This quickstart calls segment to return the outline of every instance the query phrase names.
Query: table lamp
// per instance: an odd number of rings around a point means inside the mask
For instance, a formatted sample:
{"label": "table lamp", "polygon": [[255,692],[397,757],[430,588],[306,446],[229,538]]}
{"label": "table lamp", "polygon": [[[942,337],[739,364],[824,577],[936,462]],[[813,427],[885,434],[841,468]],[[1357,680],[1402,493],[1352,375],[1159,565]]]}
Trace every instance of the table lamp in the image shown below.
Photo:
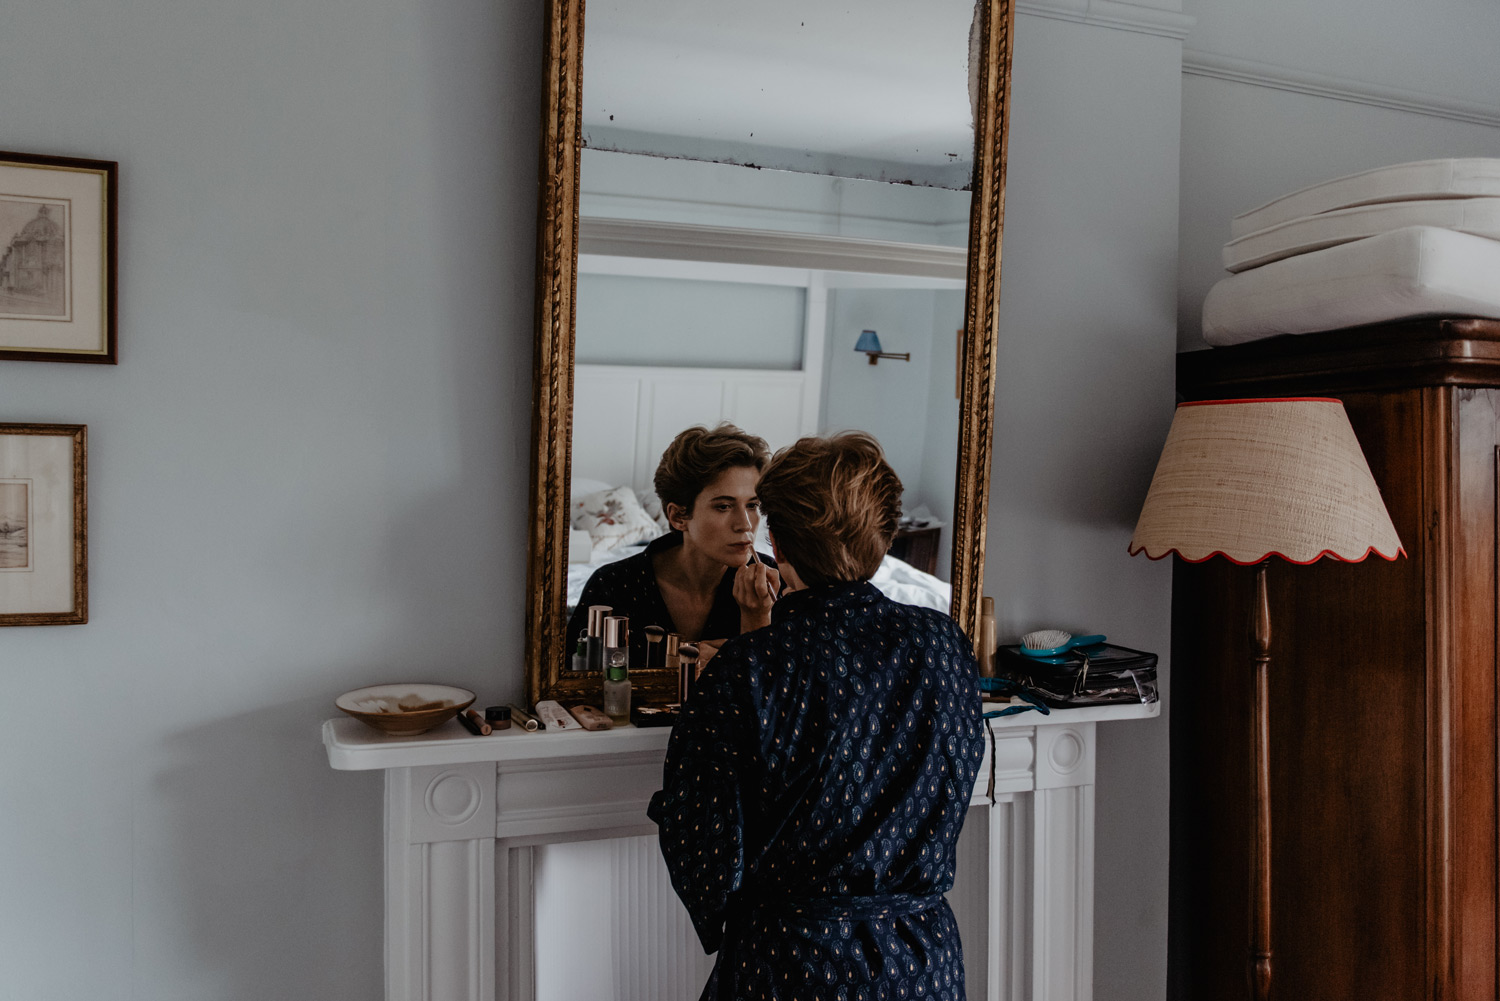
{"label": "table lamp", "polygon": [[1341,401],[1333,399],[1294,398],[1191,402],[1179,404],[1129,547],[1130,554],[1160,559],[1172,553],[1191,563],[1218,557],[1256,568],[1256,606],[1253,612],[1254,705],[1252,718],[1255,834],[1251,865],[1251,931],[1249,979],[1256,1001],[1268,998],[1271,980],[1271,855],[1268,684],[1271,632],[1266,571],[1273,556],[1302,566],[1326,557],[1356,563],[1374,554],[1391,561],[1405,554]]}

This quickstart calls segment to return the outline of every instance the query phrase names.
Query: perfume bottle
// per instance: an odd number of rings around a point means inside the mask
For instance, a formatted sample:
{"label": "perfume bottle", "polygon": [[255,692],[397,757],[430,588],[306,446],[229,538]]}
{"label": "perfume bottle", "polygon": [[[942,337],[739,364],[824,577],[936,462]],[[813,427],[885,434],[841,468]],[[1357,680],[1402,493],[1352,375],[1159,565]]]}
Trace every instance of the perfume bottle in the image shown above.
{"label": "perfume bottle", "polygon": [[571,658],[571,670],[575,672],[585,672],[588,668],[587,637],[587,633],[580,634],[576,648]]}
{"label": "perfume bottle", "polygon": [[600,673],[604,670],[603,655],[603,646],[605,621],[612,611],[612,606],[589,605],[587,632],[585,636],[586,654],[586,670]]}
{"label": "perfume bottle", "polygon": [[603,648],[604,673],[603,688],[603,710],[615,725],[623,726],[629,722],[631,694],[631,685],[628,677],[629,661],[629,635],[628,618],[623,616],[608,616],[604,623]]}

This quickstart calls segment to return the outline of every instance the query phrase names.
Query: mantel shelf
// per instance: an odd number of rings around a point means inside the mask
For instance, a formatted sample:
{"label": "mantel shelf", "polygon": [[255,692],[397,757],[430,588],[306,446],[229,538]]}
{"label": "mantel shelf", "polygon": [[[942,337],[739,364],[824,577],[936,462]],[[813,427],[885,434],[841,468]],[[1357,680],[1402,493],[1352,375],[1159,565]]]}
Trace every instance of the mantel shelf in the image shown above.
{"label": "mantel shelf", "polygon": [[[639,728],[627,726],[605,731],[528,732],[515,726],[486,737],[472,735],[453,720],[427,733],[410,737],[390,737],[353,718],[343,717],[324,721],[322,735],[331,768],[342,770],[369,770],[478,762],[517,762],[616,756],[635,753],[664,754],[671,728]],[[1033,711],[988,720],[992,729],[999,730],[1157,717],[1160,711],[1159,703],[1054,710],[1047,717]]]}

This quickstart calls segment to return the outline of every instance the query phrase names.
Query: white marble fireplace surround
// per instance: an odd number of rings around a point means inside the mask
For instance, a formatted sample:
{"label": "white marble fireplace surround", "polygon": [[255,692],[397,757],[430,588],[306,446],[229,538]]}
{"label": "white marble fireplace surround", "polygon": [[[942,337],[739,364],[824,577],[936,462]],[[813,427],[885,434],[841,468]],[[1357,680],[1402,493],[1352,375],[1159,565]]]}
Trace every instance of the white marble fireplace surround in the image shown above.
{"label": "white marble fireplace surround", "polygon": [[[528,733],[517,728],[478,738],[452,722],[419,737],[388,738],[352,718],[325,721],[322,737],[333,769],[385,771],[385,976],[387,1001],[695,1001],[711,966],[668,882],[645,807],[659,786],[668,729],[622,728],[605,732]],[[989,741],[960,844],[956,886],[948,896],[959,920],[970,1001],[1085,1001],[1092,996],[1093,854],[1096,724],[1157,716],[1158,704],[1019,714],[989,721]]]}

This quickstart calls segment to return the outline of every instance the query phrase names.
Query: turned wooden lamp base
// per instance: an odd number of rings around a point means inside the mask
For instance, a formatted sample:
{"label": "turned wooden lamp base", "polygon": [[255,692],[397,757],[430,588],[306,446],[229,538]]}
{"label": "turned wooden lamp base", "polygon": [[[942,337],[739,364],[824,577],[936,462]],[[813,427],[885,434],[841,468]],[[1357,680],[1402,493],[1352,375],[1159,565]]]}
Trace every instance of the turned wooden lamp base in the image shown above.
{"label": "turned wooden lamp base", "polygon": [[1271,845],[1268,672],[1270,659],[1271,630],[1267,583],[1268,559],[1258,564],[1256,570],[1256,605],[1253,622],[1253,650],[1255,691],[1252,723],[1255,782],[1254,799],[1255,839],[1251,865],[1251,933],[1249,974],[1252,997],[1257,1001],[1268,1001],[1272,972],[1271,929]]}

